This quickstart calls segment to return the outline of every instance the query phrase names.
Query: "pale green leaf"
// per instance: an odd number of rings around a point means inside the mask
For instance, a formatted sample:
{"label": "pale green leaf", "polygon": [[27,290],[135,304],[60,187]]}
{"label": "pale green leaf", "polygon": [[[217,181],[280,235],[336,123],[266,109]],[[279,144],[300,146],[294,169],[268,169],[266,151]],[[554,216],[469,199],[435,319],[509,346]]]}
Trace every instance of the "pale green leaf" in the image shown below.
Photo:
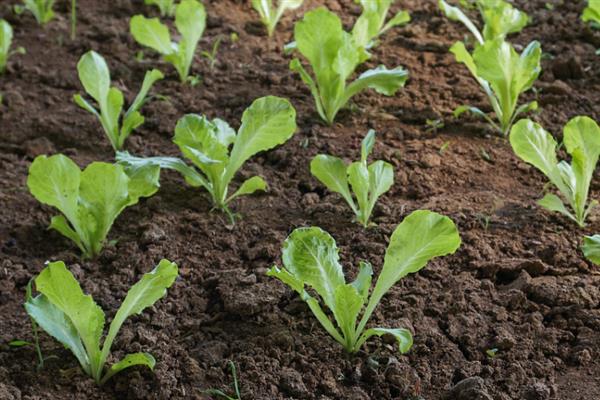
{"label": "pale green leaf", "polygon": [[600,235],[597,234],[592,236],[584,236],[584,242],[582,247],[584,256],[595,264],[600,266]]}
{"label": "pale green leaf", "polygon": [[87,93],[99,104],[106,104],[109,93],[110,85],[110,73],[106,62],[102,56],[93,51],[89,51],[82,56],[77,65],[77,67],[79,78]]}
{"label": "pale green leaf", "polygon": [[135,40],[142,45],[149,47],[164,55],[172,54],[173,50],[170,34],[167,26],[161,23],[158,18],[147,18],[141,15],[132,16],[130,23],[130,31]]}
{"label": "pale green leaf", "polygon": [[404,354],[409,351],[413,344],[413,340],[411,332],[406,329],[398,328],[399,329],[379,328],[372,328],[365,331],[359,340],[357,345],[357,349],[361,347],[364,342],[370,337],[375,336],[392,335],[396,340],[398,344],[400,353]]}
{"label": "pale green leaf", "polygon": [[344,162],[339,158],[327,155],[317,155],[311,162],[310,166],[311,174],[317,178],[322,183],[331,191],[340,194],[350,206],[355,213],[357,212],[356,206],[351,194],[348,184],[347,173],[347,168]]}
{"label": "pale green leaf", "polygon": [[103,377],[100,383],[102,385],[117,373],[127,368],[135,366],[145,366],[152,370],[153,370],[156,363],[155,359],[151,354],[147,353],[134,353],[127,355],[122,359],[118,362],[112,365]]}
{"label": "pale green leaf", "polygon": [[243,182],[236,192],[227,199],[226,202],[227,203],[239,196],[251,194],[257,191],[267,191],[267,185],[263,178],[255,176]]}
{"label": "pale green leaf", "polygon": [[445,0],[439,0],[438,4],[441,11],[451,20],[461,22],[474,36],[478,43],[483,44],[484,40],[482,35],[479,30],[476,26],[464,13],[460,8],[449,5]]}

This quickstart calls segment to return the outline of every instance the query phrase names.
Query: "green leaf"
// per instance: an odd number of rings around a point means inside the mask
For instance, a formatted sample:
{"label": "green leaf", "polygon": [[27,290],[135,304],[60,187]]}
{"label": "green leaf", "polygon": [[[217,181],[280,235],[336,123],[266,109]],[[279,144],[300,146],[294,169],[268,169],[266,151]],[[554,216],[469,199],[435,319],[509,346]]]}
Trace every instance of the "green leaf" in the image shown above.
{"label": "green leaf", "polygon": [[357,351],[367,339],[374,336],[392,335],[396,340],[398,344],[400,353],[404,354],[409,351],[413,344],[413,340],[411,332],[405,329],[399,328],[400,329],[377,328],[372,328],[365,331],[356,345]]}
{"label": "green leaf", "polygon": [[145,166],[126,172],[130,179],[128,187],[128,193],[130,200],[137,199],[141,197],[149,197],[156,193],[160,186],[159,180],[160,178],[160,166],[156,165],[145,165]]}
{"label": "green leaf", "polygon": [[347,168],[348,180],[355,195],[357,200],[359,210],[358,217],[359,222],[366,226],[368,222],[366,213],[368,212],[369,204],[369,171],[366,162],[354,162]]}
{"label": "green leaf", "polygon": [[304,68],[301,64],[299,60],[295,58],[290,63],[290,70],[299,74],[303,82],[308,86],[311,93],[315,101],[316,107],[318,112],[320,116],[323,120],[328,120],[324,110],[318,87],[312,78]]}
{"label": "green leaf", "polygon": [[461,243],[458,231],[451,219],[431,211],[421,210],[412,213],[404,219],[402,223],[396,228],[392,235],[385,255],[384,264],[358,329],[358,333],[362,331],[375,308],[379,303],[384,294],[397,282],[406,275],[417,272],[424,267],[431,259],[453,253],[457,250]]}
{"label": "green leaf", "polygon": [[160,70],[155,69],[146,72],[142,85],[141,89],[136,97],[125,115],[125,119],[131,114],[140,110],[140,109],[147,100],[147,96],[149,91],[156,82],[164,78],[164,76]]}
{"label": "green leaf", "polygon": [[[48,264],[35,280],[36,288],[48,301],[40,300],[32,302],[30,307],[34,314],[29,313],[43,329],[52,328],[49,333],[71,349],[77,357],[84,368],[88,362],[91,367],[91,373],[97,370],[100,353],[100,340],[104,324],[104,314],[102,310],[89,295],[84,295],[79,284],[67,269],[64,263],[59,261]],[[83,358],[82,351],[68,322],[70,322],[84,345],[87,355],[87,359]],[[68,339],[68,345],[62,341]],[[32,307],[39,307],[34,312]],[[58,313],[64,313],[64,317]],[[39,320],[36,316],[42,316]],[[62,331],[56,330],[62,327]]]}
{"label": "green leaf", "polygon": [[132,16],[130,23],[130,31],[135,40],[142,45],[152,48],[161,54],[166,55],[173,53],[174,49],[171,43],[171,39],[168,27],[161,23],[158,18],[147,18],[141,15]]}
{"label": "green leaf", "polygon": [[110,87],[110,73],[108,67],[104,58],[94,51],[89,51],[82,56],[77,65],[77,67],[79,78],[87,93],[102,106],[107,104]]}
{"label": "green leaf", "polygon": [[539,205],[551,211],[558,212],[571,219],[577,222],[577,218],[570,212],[568,210],[565,206],[562,200],[557,196],[553,194],[546,194],[543,198],[538,201]]}
{"label": "green leaf", "polygon": [[117,152],[116,157],[115,156],[117,162],[125,166],[127,173],[131,176],[137,174],[137,170],[150,167],[151,166],[157,166],[161,168],[175,170],[182,174],[188,184],[194,187],[210,187],[210,185],[205,178],[188,165],[181,159],[174,157],[150,157],[146,158],[133,156],[126,152]]}
{"label": "green leaf", "polygon": [[592,236],[585,236],[582,248],[585,257],[596,265],[600,265],[600,235],[597,234]]}
{"label": "green leaf", "polygon": [[362,162],[366,162],[368,157],[372,151],[374,146],[375,140],[375,131],[372,129],[370,129],[365,137],[361,143],[361,160]]}
{"label": "green leaf", "polygon": [[145,5],[154,5],[159,7],[160,11],[161,17],[173,17],[175,13],[175,0],[145,0]]}
{"label": "green leaf", "polygon": [[350,206],[355,214],[358,212],[354,201],[350,192],[345,163],[339,158],[327,155],[317,155],[311,162],[310,166],[311,174],[317,178],[322,183],[331,191],[340,194]]}
{"label": "green leaf", "polygon": [[134,353],[126,355],[123,359],[116,363],[111,366],[102,379],[100,383],[101,385],[108,381],[112,376],[121,371],[127,368],[140,365],[146,366],[151,370],[153,370],[156,363],[155,359],[151,354],[147,353]]}
{"label": "green leaf", "polygon": [[516,9],[509,3],[505,1],[496,2],[491,2],[493,5],[482,10],[482,16],[485,22],[483,33],[485,41],[494,40],[498,38],[504,39],[508,34],[520,32],[529,22],[529,18],[526,13]]}
{"label": "green leaf", "polygon": [[438,4],[440,9],[445,15],[449,19],[454,21],[461,22],[474,36],[478,43],[483,44],[484,40],[482,35],[479,30],[476,26],[463,12],[460,8],[449,5],[445,0],[439,0]]}
{"label": "green leaf", "polygon": [[369,218],[373,208],[379,197],[388,191],[394,183],[394,173],[392,165],[383,161],[376,161],[368,166],[369,178],[369,206],[367,218]]}
{"label": "green leaf", "polygon": [[512,128],[509,139],[513,150],[518,157],[535,167],[547,176],[550,180],[562,193],[566,194],[570,193],[568,187],[564,185],[561,173],[558,167],[558,161],[556,157],[556,150],[557,144],[551,134],[546,131],[538,124],[528,119],[517,122]]}
{"label": "green leaf", "polygon": [[71,227],[66,219],[63,215],[59,215],[51,218],[49,229],[54,229],[75,243],[84,254],[86,251],[86,246],[81,240],[77,232]]}
{"label": "green leaf", "polygon": [[61,154],[48,157],[44,155],[36,157],[30,167],[27,182],[28,187],[32,195],[40,202],[57,208],[65,215],[70,222],[76,225],[78,220],[78,200],[81,172],[78,166],[70,159]]}
{"label": "green leaf", "polygon": [[[140,313],[146,308],[151,306],[166,294],[166,290],[170,287],[178,276],[178,269],[176,264],[163,258],[154,270],[146,274],[134,285],[129,290],[126,297],[120,307],[110,325],[109,331],[106,337],[102,350],[101,362],[104,363],[109,353],[114,340],[123,323],[129,316]],[[134,360],[139,360],[139,356],[135,356]],[[127,362],[123,366],[131,360],[126,358]]]}
{"label": "green leaf", "polygon": [[272,96],[267,96],[256,100],[244,111],[237,137],[233,146],[223,180],[225,187],[230,182],[234,175],[244,162],[257,153],[271,149],[289,140],[296,131],[296,111],[288,100]]}
{"label": "green leaf", "polygon": [[582,20],[585,22],[594,22],[600,25],[600,0],[588,0],[588,6],[584,10],[582,16]]}
{"label": "green leaf", "polygon": [[367,88],[373,89],[379,93],[388,96],[394,95],[400,88],[404,86],[408,78],[408,72],[401,67],[399,67],[389,70],[385,67],[381,65],[379,67],[367,71],[363,73],[353,82],[347,87],[344,93],[344,101],[341,103],[345,104],[354,95]]}
{"label": "green leaf", "polygon": [[11,26],[8,22],[3,19],[0,19],[0,74],[4,71],[10,54],[10,49],[13,37],[13,30]]}
{"label": "green leaf", "polygon": [[81,341],[80,337],[76,328],[68,317],[59,309],[52,304],[45,295],[39,295],[25,302],[25,308],[29,316],[46,332],[57,340],[73,353],[86,373],[91,374],[91,362]]}
{"label": "green leaf", "polygon": [[239,196],[251,194],[257,191],[267,191],[267,185],[263,178],[255,176],[243,182],[243,183],[234,194],[227,199],[226,203],[228,203],[232,200]]}
{"label": "green leaf", "polygon": [[206,24],[206,12],[204,6],[199,2],[195,0],[183,0],[176,8],[175,24],[182,38],[179,44],[179,50],[183,52],[183,68],[178,70],[182,80],[185,80],[189,74],[190,67],[193,61],[194,55],[199,41],[203,35]]}
{"label": "green leaf", "polygon": [[283,246],[282,260],[285,267],[296,279],[315,289],[330,310],[335,310],[335,293],[338,286],[346,284],[339,260],[338,250],[334,239],[326,232],[317,227],[312,228],[301,228],[294,230],[286,240]]}
{"label": "green leaf", "polygon": [[347,351],[352,352],[352,347],[355,342],[355,332],[358,316],[364,304],[364,298],[352,284],[342,284],[337,287],[334,294],[335,298],[335,304],[332,310],[337,323],[341,330],[344,338],[347,340],[346,347]]}
{"label": "green leaf", "polygon": [[282,282],[287,285],[295,291],[300,294],[304,301],[305,293],[304,286],[304,282],[293,275],[285,269],[280,269],[276,266],[273,267],[267,271],[267,276],[274,277],[278,279]]}

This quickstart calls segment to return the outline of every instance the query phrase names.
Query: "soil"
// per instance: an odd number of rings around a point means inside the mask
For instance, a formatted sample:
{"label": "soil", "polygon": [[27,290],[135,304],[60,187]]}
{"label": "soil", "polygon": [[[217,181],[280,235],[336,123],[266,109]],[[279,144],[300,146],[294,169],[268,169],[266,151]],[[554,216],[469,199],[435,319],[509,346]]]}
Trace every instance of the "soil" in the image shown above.
{"label": "soil", "polygon": [[[587,400],[600,398],[600,269],[584,259],[580,250],[582,236],[600,231],[597,214],[585,230],[536,206],[547,182],[539,172],[517,159],[506,140],[493,136],[479,120],[451,118],[454,107],[467,103],[490,110],[475,81],[446,49],[465,36],[464,28],[441,17],[434,0],[398,0],[392,10],[409,9],[413,22],[385,34],[368,67],[404,65],[412,75],[405,89],[390,98],[369,91],[356,96],[351,107],[341,112],[332,128],[320,123],[309,91],[288,68],[289,59],[280,49],[292,39],[293,23],[307,10],[321,3],[342,16],[347,28],[360,11],[351,0],[307,0],[302,8],[283,18],[273,39],[268,39],[247,1],[207,0],[208,26],[200,47],[206,51],[218,36],[224,37],[214,70],[198,55],[192,71],[203,79],[196,87],[180,84],[172,68],[148,50],[136,61],[139,48],[128,33],[128,19],[135,14],[157,15],[140,0],[79,1],[78,38],[69,40],[68,1],[57,1],[57,18],[42,30],[29,15],[15,16],[10,10],[17,0],[2,0],[0,15],[15,27],[15,45],[27,48],[27,55],[12,57],[7,73],[0,77],[0,164],[0,399],[209,399],[202,391],[214,387],[231,393],[230,359],[237,365],[243,399],[377,399]],[[298,111],[298,132],[287,144],[249,160],[235,181],[260,173],[270,185],[268,193],[242,197],[233,207],[243,218],[232,228],[224,215],[212,211],[206,193],[188,186],[177,173],[163,172],[160,192],[123,212],[108,236],[117,242],[94,261],[82,261],[74,245],[47,227],[54,210],[35,201],[25,186],[28,167],[37,154],[65,153],[82,167],[95,160],[111,161],[113,152],[97,121],[74,104],[71,97],[82,90],[75,69],[78,58],[91,48],[107,57],[114,81],[132,100],[147,69],[158,65],[168,76],[153,89],[165,97],[143,107],[146,123],[127,140],[126,149],[137,155],[179,155],[171,140],[175,123],[186,112],[222,118],[237,126],[243,110],[257,97],[270,94],[289,98]],[[295,227],[318,225],[335,236],[348,277],[356,275],[359,260],[370,260],[378,274],[391,231],[414,209],[431,209],[451,217],[460,229],[463,245],[455,255],[434,260],[421,272],[403,279],[384,298],[373,317],[373,324],[408,328],[416,334],[414,348],[403,357],[388,340],[371,339],[360,353],[350,357],[324,331],[298,296],[264,272],[280,259],[281,243]],[[180,265],[180,277],[162,301],[126,322],[112,350],[115,358],[128,352],[149,351],[158,361],[154,372],[135,367],[98,388],[79,369],[75,358],[51,337],[41,335],[41,347],[48,360],[38,373],[34,348],[7,346],[12,339],[32,340],[30,323],[22,305],[26,283],[50,260],[64,260],[84,287],[111,318],[131,285],[164,257]],[[595,54],[600,34],[579,21],[584,1],[515,1],[533,17],[530,26],[510,40],[522,46],[537,38],[544,48],[543,74],[525,100],[538,99],[543,109],[535,118],[560,139],[562,126],[574,115],[587,115],[600,121],[600,59]],[[356,160],[361,140],[370,127],[378,132],[374,158],[390,161],[395,166],[395,184],[375,208],[375,227],[365,230],[352,222],[352,215],[339,196],[329,193],[311,176],[307,165],[315,154],[326,153]],[[427,120],[444,119],[444,128],[428,129]],[[591,197],[600,198],[600,186],[595,178]],[[232,31],[239,35],[239,41],[230,41]]]}

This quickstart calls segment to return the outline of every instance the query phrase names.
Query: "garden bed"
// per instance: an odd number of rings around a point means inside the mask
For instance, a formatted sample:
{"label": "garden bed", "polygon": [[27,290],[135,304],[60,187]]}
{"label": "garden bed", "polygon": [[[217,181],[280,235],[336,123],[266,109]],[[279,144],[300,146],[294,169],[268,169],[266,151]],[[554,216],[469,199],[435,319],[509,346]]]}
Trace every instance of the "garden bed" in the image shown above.
{"label": "garden bed", "polygon": [[[79,0],[78,39],[70,41],[67,1],[57,2],[57,18],[42,30],[30,15],[15,16],[9,9],[16,0],[1,3],[0,15],[14,25],[16,45],[26,47],[27,55],[12,57],[8,71],[0,77],[0,261],[0,399],[197,399],[207,388],[231,389],[230,359],[237,365],[243,399],[531,399],[592,400],[600,397],[600,270],[581,256],[582,235],[600,232],[600,219],[594,214],[586,230],[537,206],[546,178],[514,155],[507,140],[493,136],[481,121],[451,118],[453,109],[465,103],[486,107],[486,100],[467,70],[447,50],[465,31],[442,16],[433,0],[398,0],[393,8],[410,10],[411,24],[386,33],[368,65],[404,66],[410,71],[410,82],[395,96],[387,98],[370,91],[358,95],[331,127],[321,124],[308,89],[288,67],[290,58],[282,54],[281,47],[292,39],[293,21],[318,4],[325,4],[350,26],[360,11],[352,1],[309,1],[282,20],[273,39],[268,39],[248,1],[205,1],[209,19],[200,47],[206,51],[217,36],[224,36],[214,71],[199,54],[191,72],[202,77],[201,85],[181,85],[173,69],[148,52],[140,62],[134,57],[141,48],[129,35],[129,16],[155,13],[137,0],[100,1]],[[136,155],[179,155],[171,140],[176,121],[187,112],[222,118],[237,127],[243,110],[256,98],[272,94],[290,99],[298,113],[298,133],[287,144],[249,160],[236,182],[259,173],[271,186],[267,193],[243,197],[232,206],[243,217],[231,228],[225,215],[212,211],[206,192],[189,187],[177,173],[163,172],[159,193],[125,210],[108,236],[118,241],[94,261],[82,261],[72,243],[47,227],[53,211],[34,200],[25,185],[29,165],[37,154],[65,153],[82,167],[93,161],[112,161],[113,152],[96,119],[76,106],[71,97],[82,90],[76,72],[77,59],[90,48],[106,56],[115,82],[131,101],[147,69],[157,65],[168,75],[152,89],[166,98],[145,105],[146,123],[130,137],[125,147]],[[296,294],[264,272],[280,259],[282,241],[296,226],[321,226],[336,239],[345,269],[354,277],[360,260],[369,260],[378,273],[391,232],[410,211],[428,208],[453,218],[464,241],[457,254],[435,260],[420,272],[404,279],[385,296],[373,318],[378,325],[412,329],[416,342],[408,355],[400,355],[393,343],[371,339],[359,354],[350,356],[330,338]],[[161,302],[125,323],[112,352],[150,351],[158,361],[154,373],[141,368],[120,373],[100,388],[81,372],[75,358],[57,342],[43,333],[40,346],[48,360],[38,373],[35,349],[7,346],[12,339],[32,340],[30,323],[23,306],[26,285],[48,260],[63,260],[98,304],[112,316],[131,285],[163,257],[178,263],[181,276]],[[538,99],[542,110],[535,118],[560,139],[563,125],[576,114],[600,120],[600,35],[579,20],[585,2],[548,0],[556,6],[551,10],[544,1],[516,1],[534,20],[510,41],[523,45],[536,38],[544,50],[543,72],[528,100]],[[330,193],[309,174],[310,159],[321,152],[351,159],[359,157],[360,142],[369,128],[378,132],[374,156],[395,166],[395,184],[374,209],[375,227],[365,230],[356,224],[340,196]],[[444,128],[430,130],[426,120],[444,120]],[[600,185],[593,183],[591,197],[600,199]],[[230,33],[237,32],[240,40],[231,42]]]}

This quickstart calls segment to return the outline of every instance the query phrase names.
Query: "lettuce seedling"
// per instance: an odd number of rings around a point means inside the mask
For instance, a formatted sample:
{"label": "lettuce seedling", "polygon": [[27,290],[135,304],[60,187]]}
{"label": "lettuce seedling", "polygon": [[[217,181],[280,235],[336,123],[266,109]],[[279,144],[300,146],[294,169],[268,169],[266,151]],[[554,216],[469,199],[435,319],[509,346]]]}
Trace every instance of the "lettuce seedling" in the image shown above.
{"label": "lettuce seedling", "polygon": [[27,10],[32,13],[38,23],[43,26],[47,23],[53,18],[55,14],[53,10],[55,0],[24,0],[22,5],[16,5],[14,8],[16,13],[20,15],[23,11]]}
{"label": "lettuce seedling", "polygon": [[138,95],[123,116],[121,124],[119,120],[123,111],[124,101],[123,93],[115,87],[111,87],[110,73],[106,62],[102,56],[92,50],[82,56],[77,66],[79,78],[89,96],[93,98],[99,106],[98,110],[78,94],[74,96],[75,103],[80,107],[96,116],[100,122],[115,151],[122,149],[125,141],[131,132],[143,124],[145,120],[139,111],[146,101],[148,93],[154,83],[164,77],[162,73],[156,69],[147,72]]}
{"label": "lettuce seedling", "polygon": [[479,11],[484,24],[483,32],[479,30],[474,22],[458,7],[452,6],[443,0],[439,0],[438,4],[440,9],[449,20],[461,22],[473,35],[479,45],[491,40],[504,39],[509,34],[520,32],[529,22],[529,18],[526,13],[514,8],[511,4],[503,0],[476,0],[475,3]]}
{"label": "lettuce seedling", "polygon": [[149,47],[163,55],[164,60],[173,65],[177,71],[182,82],[187,81],[198,43],[202,36],[206,25],[206,13],[203,4],[195,0],[184,0],[176,6],[175,19],[175,25],[181,37],[179,42],[172,42],[168,27],[160,22],[157,18],[147,18],[141,15],[134,16],[130,22],[130,31],[136,41],[142,45]]}
{"label": "lettuce seedling", "polygon": [[129,354],[106,370],[105,368],[112,344],[122,325],[129,316],[140,313],[152,305],[166,294],[166,290],[170,287],[178,276],[178,269],[176,264],[163,258],[154,270],[146,274],[135,284],[131,287],[112,321],[102,347],[101,342],[105,324],[105,314],[90,295],[85,295],[77,281],[62,261],[49,263],[35,279],[36,289],[40,294],[24,303],[27,312],[43,330],[60,342],[74,354],[86,374],[93,378],[97,384],[102,385],[115,374],[127,368],[138,365],[146,366],[152,370],[155,364],[155,359],[151,354],[142,352]]}
{"label": "lettuce seedling", "polygon": [[588,6],[584,10],[582,16],[582,20],[585,22],[591,22],[594,27],[600,29],[600,0],[588,0]]}
{"label": "lettuce seedling", "polygon": [[158,190],[159,168],[155,167],[142,168],[128,177],[122,166],[101,162],[93,162],[82,171],[72,160],[61,154],[48,157],[44,155],[36,157],[29,169],[27,184],[32,195],[40,202],[57,208],[63,214],[52,217],[49,228],[54,229],[75,243],[86,258],[94,257],[100,253],[108,233],[114,221],[126,207],[136,204],[140,197],[149,197]]}
{"label": "lettuce seedling", "polygon": [[303,0],[277,0],[279,4],[275,7],[272,0],[252,0],[252,6],[259,14],[262,22],[267,29],[268,35],[272,36],[275,30],[277,24],[283,14],[287,10],[294,10],[302,6]]}
{"label": "lettuce seedling", "polygon": [[176,7],[175,0],[145,0],[145,5],[153,5],[159,7],[161,17],[165,18],[166,17],[172,17],[175,15]]}
{"label": "lettuce seedling", "polygon": [[500,38],[488,41],[477,47],[471,56],[463,42],[457,42],[450,49],[457,61],[465,64],[473,76],[483,89],[495,113],[498,123],[477,107],[462,106],[454,111],[455,118],[467,111],[484,118],[492,127],[496,131],[504,136],[508,135],[509,131],[517,117],[521,114],[538,109],[537,101],[533,101],[519,106],[518,101],[521,94],[531,89],[541,72],[541,47],[539,42],[533,40],[519,56],[511,44]]}
{"label": "lettuce seedling", "polygon": [[131,173],[136,173],[137,169],[155,166],[176,170],[181,173],[189,184],[194,187],[202,187],[208,191],[215,207],[225,212],[233,219],[232,215],[228,208],[228,204],[239,196],[253,193],[258,190],[266,190],[267,184],[261,177],[255,176],[245,181],[232,195],[228,196],[229,186],[237,171],[253,155],[273,148],[284,143],[291,138],[296,129],[296,111],[287,99],[270,96],[256,99],[243,114],[241,125],[237,133],[224,121],[219,119],[210,120],[204,116],[189,114],[179,120],[175,129],[174,143],[178,146],[184,156],[190,160],[196,168],[189,167],[183,160],[173,157],[159,157],[141,158],[132,156],[125,152],[118,152],[117,161],[124,164]]}
{"label": "lettuce seedling", "polygon": [[[335,240],[326,232],[316,227],[295,229],[285,242],[282,251],[282,259],[285,268],[272,267],[266,274],[280,280],[298,293],[307,304],[324,329],[350,353],[356,353],[369,337],[390,334],[398,341],[400,353],[406,353],[413,344],[412,334],[407,329],[373,328],[365,329],[370,317],[382,298],[394,284],[407,275],[419,271],[433,258],[453,253],[457,250],[461,242],[456,226],[449,218],[430,211],[420,210],[412,213],[396,228],[392,235],[386,252],[383,266],[374,288],[369,297],[372,275],[372,266],[367,262],[361,262],[357,278],[352,282],[347,284],[341,267]],[[305,289],[305,285],[314,290],[334,316],[333,322],[321,307],[317,298]]]}
{"label": "lettuce seedling", "polygon": [[600,265],[600,234],[596,234],[592,236],[584,236],[584,239],[582,249],[585,257],[596,265]]}
{"label": "lettuce seedling", "polygon": [[[570,164],[566,161],[557,161],[557,144],[551,134],[545,130],[538,124],[528,119],[519,121],[513,128],[510,135],[510,143],[516,155],[539,170],[547,176],[551,184],[557,188],[563,198],[549,192],[537,203],[550,211],[558,212],[574,221],[581,227],[585,227],[585,221],[593,208],[599,203],[595,200],[588,203],[590,184],[600,153],[600,128],[595,121],[588,117],[578,116],[569,121],[563,132],[565,149],[572,159]],[[567,204],[572,211],[568,211]]]}
{"label": "lettuce seedling", "polygon": [[366,71],[350,84],[346,84],[347,79],[352,75],[358,66],[366,61],[370,56],[362,45],[356,42],[352,35],[344,31],[339,17],[325,8],[320,7],[305,14],[303,20],[296,23],[294,30],[295,43],[291,48],[297,48],[310,64],[314,74],[314,79],[304,68],[298,58],[293,59],[290,64],[290,70],[299,73],[302,80],[309,88],[315,100],[317,110],[322,119],[328,123],[332,124],[339,110],[346,105],[353,96],[367,88],[371,88],[382,94],[389,96],[393,95],[404,85],[408,78],[408,72],[400,67],[389,70],[382,66]]}
{"label": "lettuce seedling", "polygon": [[13,37],[13,30],[10,24],[4,19],[0,19],[0,74],[2,74],[5,70],[9,59],[12,55],[17,54],[25,54],[25,48],[20,47],[15,50],[11,50],[12,41]]}
{"label": "lettuce seedling", "polygon": [[[355,214],[356,218],[364,227],[368,227],[371,214],[378,198],[389,190],[394,181],[394,174],[392,165],[383,161],[376,161],[368,166],[367,159],[373,148],[375,140],[375,132],[371,129],[362,142],[361,151],[361,160],[347,165],[339,158],[328,155],[317,155],[312,161],[310,166],[312,174],[330,190],[339,194],[344,198]],[[356,198],[355,202],[350,191],[350,186]]]}
{"label": "lettuce seedling", "polygon": [[400,11],[396,14],[386,23],[386,18],[390,7],[395,0],[380,0],[376,1],[370,0],[355,0],[355,3],[360,4],[362,8],[362,12],[355,24],[352,30],[352,35],[356,44],[366,49],[374,47],[377,43],[377,38],[392,28],[397,26],[401,26],[407,24],[411,18],[409,13],[405,11]]}

